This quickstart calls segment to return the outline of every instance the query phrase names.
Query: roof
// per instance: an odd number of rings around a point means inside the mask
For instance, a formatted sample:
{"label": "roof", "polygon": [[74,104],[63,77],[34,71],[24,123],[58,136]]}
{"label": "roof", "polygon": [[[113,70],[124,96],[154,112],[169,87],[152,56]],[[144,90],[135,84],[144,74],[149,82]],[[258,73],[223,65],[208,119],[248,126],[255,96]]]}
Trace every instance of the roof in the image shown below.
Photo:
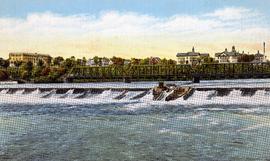
{"label": "roof", "polygon": [[193,52],[188,52],[186,53],[177,53],[177,57],[186,56],[199,56],[199,53]]}
{"label": "roof", "polygon": [[161,60],[159,57],[150,57],[150,59]]}
{"label": "roof", "polygon": [[263,62],[257,59],[253,59],[255,60],[251,61],[251,63],[261,63]]}
{"label": "roof", "polygon": [[[238,56],[242,54],[240,53],[236,51],[234,45],[232,48],[232,51],[228,51],[226,47],[225,51],[219,53],[215,53],[215,57],[218,57],[222,55],[227,56]],[[241,53],[243,54],[245,53]]]}
{"label": "roof", "polygon": [[186,53],[177,53],[177,57],[186,56],[209,56],[209,54],[208,53],[204,53],[192,52],[188,52]]}
{"label": "roof", "polygon": [[14,53],[9,53],[9,55],[21,55],[34,56],[39,56],[46,57],[44,56],[48,57],[52,57],[50,55],[46,54],[30,53],[22,52],[12,52]]}
{"label": "roof", "polygon": [[201,53],[200,56],[209,56],[209,53]]}
{"label": "roof", "polygon": [[209,56],[209,54],[207,53],[203,53],[195,52],[195,51],[194,47],[193,47],[191,52],[183,53],[177,53],[177,55],[175,56],[179,57],[194,56]]}
{"label": "roof", "polygon": [[255,55],[254,53],[255,57],[264,57],[265,55],[260,53],[259,50]]}

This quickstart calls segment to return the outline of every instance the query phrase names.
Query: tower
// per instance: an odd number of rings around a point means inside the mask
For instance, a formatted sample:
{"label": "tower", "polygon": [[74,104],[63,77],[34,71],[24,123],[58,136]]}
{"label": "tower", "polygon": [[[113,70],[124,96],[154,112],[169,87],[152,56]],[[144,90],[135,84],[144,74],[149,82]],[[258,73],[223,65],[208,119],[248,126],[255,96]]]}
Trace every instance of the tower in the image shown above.
{"label": "tower", "polygon": [[232,46],[232,52],[233,52],[237,51],[235,50],[235,46]]}

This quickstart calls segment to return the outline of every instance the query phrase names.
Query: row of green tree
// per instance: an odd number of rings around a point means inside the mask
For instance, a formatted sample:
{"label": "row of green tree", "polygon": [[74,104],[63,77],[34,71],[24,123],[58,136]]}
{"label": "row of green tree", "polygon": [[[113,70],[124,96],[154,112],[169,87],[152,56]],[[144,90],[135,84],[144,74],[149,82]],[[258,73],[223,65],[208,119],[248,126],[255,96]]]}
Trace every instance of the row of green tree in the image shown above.
{"label": "row of green tree", "polygon": [[[63,79],[71,69],[75,66],[82,66],[89,65],[88,61],[85,57],[76,59],[74,56],[65,59],[60,56],[53,58],[49,66],[44,64],[44,62],[40,60],[35,65],[31,62],[26,63],[18,61],[14,63],[14,66],[10,66],[9,60],[4,59],[0,57],[0,68],[2,68],[0,72],[0,78],[6,79],[8,74],[8,78],[15,79],[20,79],[28,81],[39,82],[58,82],[63,81]],[[125,65],[175,65],[176,61],[169,59],[165,59],[154,58],[150,57],[142,59],[132,58],[128,60],[120,57],[113,57],[111,58],[94,56],[91,65],[100,66],[104,65],[104,61],[106,65],[122,66]],[[255,59],[255,55],[243,55],[237,59],[240,62],[250,62]],[[216,63],[213,57],[206,57],[201,60],[204,63]]]}
{"label": "row of green tree", "polygon": [[10,78],[13,79],[18,80],[22,80],[34,82],[61,82],[62,80],[62,78],[60,78],[66,74],[68,70],[67,65],[66,67],[62,66],[57,66],[59,67],[53,66],[47,66],[41,61],[39,61],[35,66],[32,62],[22,63],[21,62],[19,66],[12,67],[8,67],[6,70],[8,73]]}
{"label": "row of green tree", "polygon": [[163,58],[165,59],[153,58],[149,57],[142,59],[133,58],[129,59],[125,59],[120,57],[117,57],[115,56],[111,58],[95,56],[91,61],[91,64],[89,61],[88,63],[85,57],[84,57],[81,59],[75,59],[75,57],[73,57],[65,59],[62,57],[57,57],[53,59],[52,64],[53,65],[60,65],[64,63],[66,63],[72,66],[73,65],[80,65],[84,66],[85,65],[89,65],[102,66],[104,63],[108,65],[157,65],[155,64],[164,65],[175,65],[177,61],[170,59]]}
{"label": "row of green tree", "polygon": [[[40,60],[35,64],[31,62],[21,62],[19,61],[15,62],[13,66],[10,66],[10,61],[0,58],[0,66],[2,74],[0,72],[0,77],[3,76],[3,79],[6,79],[7,75],[11,79],[22,80],[36,82],[62,82],[65,77],[74,66],[83,66],[87,65],[87,60],[84,56],[82,59],[77,59],[73,56],[69,58],[63,59],[65,58],[59,56],[54,58],[53,58],[49,66],[44,64],[44,62]],[[120,66],[123,65],[150,65],[148,64],[173,65],[177,63],[173,60],[162,59],[158,61],[154,61],[150,58],[140,59],[133,58],[129,60],[124,59],[119,57],[114,57],[110,58],[94,56],[93,60],[95,66],[101,66],[103,61],[111,62],[110,65]],[[127,64],[124,62],[128,62]]]}

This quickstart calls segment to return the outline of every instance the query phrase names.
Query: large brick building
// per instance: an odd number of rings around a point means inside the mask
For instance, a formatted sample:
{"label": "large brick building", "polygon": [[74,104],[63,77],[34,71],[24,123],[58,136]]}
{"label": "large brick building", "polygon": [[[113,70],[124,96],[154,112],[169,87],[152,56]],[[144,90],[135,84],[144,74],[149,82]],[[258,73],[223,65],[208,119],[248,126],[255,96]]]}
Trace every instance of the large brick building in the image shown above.
{"label": "large brick building", "polygon": [[32,62],[35,66],[39,60],[44,61],[42,62],[46,65],[49,65],[51,61],[51,59],[52,59],[50,55],[47,55],[35,53],[10,53],[9,56],[10,65],[13,66],[14,66],[15,62],[25,62],[23,63]]}

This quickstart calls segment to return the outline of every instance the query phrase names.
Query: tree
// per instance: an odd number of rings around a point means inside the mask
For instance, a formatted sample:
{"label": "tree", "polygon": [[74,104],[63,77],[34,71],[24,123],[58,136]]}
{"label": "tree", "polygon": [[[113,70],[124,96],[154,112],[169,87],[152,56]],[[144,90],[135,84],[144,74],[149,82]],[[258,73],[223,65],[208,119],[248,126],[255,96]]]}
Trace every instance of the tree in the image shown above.
{"label": "tree", "polygon": [[46,67],[44,68],[43,68],[40,74],[42,76],[48,76],[51,70],[50,67]]}
{"label": "tree", "polygon": [[75,56],[71,56],[71,58],[70,59],[74,61],[76,60]]}
{"label": "tree", "polygon": [[33,64],[33,63],[29,61],[30,62],[24,63],[20,66],[20,76],[21,78],[26,80],[30,80],[32,74]]}
{"label": "tree", "polygon": [[87,61],[85,57],[83,57],[82,60],[82,65],[85,66],[87,62]]}
{"label": "tree", "polygon": [[44,64],[45,63],[41,60],[38,60],[37,65],[38,67],[42,67]]}
{"label": "tree", "polygon": [[57,65],[57,66],[61,65],[61,64],[64,60],[64,58],[59,56],[57,58],[56,56],[53,60],[53,65]]}
{"label": "tree", "polygon": [[43,67],[41,66],[35,66],[32,71],[32,77],[34,78],[42,76],[41,75],[41,74]]}
{"label": "tree", "polygon": [[140,64],[143,65],[149,65],[150,63],[150,58],[144,58],[146,59],[141,59]]}
{"label": "tree", "polygon": [[97,65],[100,65],[100,58],[97,56],[96,56],[93,58],[95,65],[99,66]]}
{"label": "tree", "polygon": [[22,61],[15,61],[14,64],[16,68],[17,66],[17,68],[21,66],[22,65]]}
{"label": "tree", "polygon": [[124,65],[124,61],[126,61],[122,58],[118,57],[115,57],[115,56],[111,58],[111,60],[113,63],[113,65],[118,65],[119,66]]}
{"label": "tree", "polygon": [[82,65],[82,59],[77,59],[76,61],[76,65]]}
{"label": "tree", "polygon": [[65,74],[65,69],[60,67],[58,68],[54,68],[50,69],[49,74],[48,72],[48,77],[51,82],[59,81],[60,77]]}
{"label": "tree", "polygon": [[168,60],[165,58],[161,59],[161,61],[159,63],[159,64],[164,65],[168,65]]}
{"label": "tree", "polygon": [[32,71],[33,67],[33,63],[30,61],[28,61],[25,65],[25,69],[30,72]]}
{"label": "tree", "polygon": [[52,57],[48,57],[50,58],[45,62],[49,65],[51,65],[52,61]]}
{"label": "tree", "polygon": [[215,63],[214,58],[210,57],[203,57],[202,60],[203,63],[207,63],[207,64],[211,63]]}
{"label": "tree", "polygon": [[7,68],[9,65],[9,61],[2,58],[0,58],[0,67]]}
{"label": "tree", "polygon": [[18,68],[7,68],[7,71],[10,77],[14,79],[21,77],[20,76],[20,72],[19,74]]}
{"label": "tree", "polygon": [[76,65],[76,61],[70,58],[68,58],[64,61],[63,66],[64,68],[68,70],[70,69]]}
{"label": "tree", "polygon": [[134,65],[139,65],[140,63],[140,59],[132,58],[131,59],[131,64]]}
{"label": "tree", "polygon": [[167,65],[176,65],[177,63],[175,60],[169,59],[167,63],[169,64]]}
{"label": "tree", "polygon": [[7,72],[3,70],[0,70],[0,81],[3,81],[8,80],[9,76]]}

